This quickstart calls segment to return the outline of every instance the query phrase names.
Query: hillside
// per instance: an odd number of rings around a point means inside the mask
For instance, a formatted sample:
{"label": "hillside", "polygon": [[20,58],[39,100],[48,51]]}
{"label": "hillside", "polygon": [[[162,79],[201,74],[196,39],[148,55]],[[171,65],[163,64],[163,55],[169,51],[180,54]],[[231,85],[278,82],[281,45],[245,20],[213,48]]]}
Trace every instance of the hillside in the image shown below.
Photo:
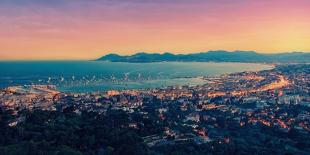
{"label": "hillside", "polygon": [[173,61],[184,61],[191,62],[189,61],[206,62],[251,62],[274,63],[310,63],[310,53],[296,52],[287,53],[267,54],[258,53],[253,51],[236,51],[232,52],[224,51],[210,51],[208,52],[197,53],[191,54],[179,54],[165,53],[161,54],[155,53],[151,54],[145,53],[137,53],[133,55],[126,56],[122,56],[115,54],[108,54],[96,60],[100,61],[123,62],[152,62]]}

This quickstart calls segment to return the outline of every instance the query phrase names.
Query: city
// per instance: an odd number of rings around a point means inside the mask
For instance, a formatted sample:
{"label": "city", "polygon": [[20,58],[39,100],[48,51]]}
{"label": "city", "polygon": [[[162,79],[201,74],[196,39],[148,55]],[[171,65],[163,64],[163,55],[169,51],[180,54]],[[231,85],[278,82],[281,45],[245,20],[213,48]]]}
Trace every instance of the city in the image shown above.
{"label": "city", "polygon": [[0,155],[253,155],[310,155],[310,0],[0,0]]}
{"label": "city", "polygon": [[[207,150],[212,153],[233,153],[242,154],[254,151],[262,153],[283,154],[287,153],[300,154],[308,154],[310,149],[310,66],[306,64],[296,64],[286,65],[277,65],[274,69],[255,72],[246,72],[227,74],[216,77],[201,77],[206,81],[206,85],[192,86],[171,86],[164,88],[129,90],[112,90],[104,92],[80,93],[64,93],[56,91],[55,86],[47,85],[36,85],[9,87],[0,91],[0,107],[11,111],[15,117],[8,121],[8,125],[13,128],[24,122],[28,117],[19,111],[34,111],[38,110],[54,111],[64,113],[69,112],[82,116],[85,112],[108,117],[117,111],[119,117],[125,116],[127,120],[111,123],[119,123],[120,127],[133,132],[137,134],[148,151],[165,154],[176,150],[188,152],[188,147],[192,145],[197,153],[202,153]],[[183,144],[187,147],[182,148]]]}

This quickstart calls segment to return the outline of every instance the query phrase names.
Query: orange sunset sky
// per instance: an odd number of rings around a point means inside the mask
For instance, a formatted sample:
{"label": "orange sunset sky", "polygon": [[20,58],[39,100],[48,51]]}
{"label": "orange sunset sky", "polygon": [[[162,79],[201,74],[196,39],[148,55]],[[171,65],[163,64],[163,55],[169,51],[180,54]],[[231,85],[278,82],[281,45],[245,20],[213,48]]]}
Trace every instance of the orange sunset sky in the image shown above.
{"label": "orange sunset sky", "polygon": [[23,59],[28,60],[37,59],[41,60],[48,59],[93,59],[109,53],[115,53],[123,55],[139,52],[159,52],[186,53],[201,52],[212,50],[254,50],[259,52],[270,53],[296,51],[310,52],[310,0],[0,0],[0,60],[9,60]]}

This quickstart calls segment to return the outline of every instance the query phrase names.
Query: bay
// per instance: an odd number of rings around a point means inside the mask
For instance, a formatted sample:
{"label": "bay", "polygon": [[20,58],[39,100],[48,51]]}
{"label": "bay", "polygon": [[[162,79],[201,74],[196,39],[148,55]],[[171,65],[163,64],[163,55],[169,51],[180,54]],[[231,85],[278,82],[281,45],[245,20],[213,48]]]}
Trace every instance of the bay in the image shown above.
{"label": "bay", "polygon": [[37,84],[51,84],[56,85],[58,90],[65,92],[85,92],[102,91],[114,89],[134,89],[155,88],[176,85],[197,85],[204,84],[206,81],[196,77],[209,76],[215,76],[237,72],[250,71],[256,71],[272,69],[274,67],[266,64],[244,63],[225,63],[203,62],[169,62],[147,63],[135,63],[115,62],[93,61],[0,61],[0,87],[3,88],[10,86]]}

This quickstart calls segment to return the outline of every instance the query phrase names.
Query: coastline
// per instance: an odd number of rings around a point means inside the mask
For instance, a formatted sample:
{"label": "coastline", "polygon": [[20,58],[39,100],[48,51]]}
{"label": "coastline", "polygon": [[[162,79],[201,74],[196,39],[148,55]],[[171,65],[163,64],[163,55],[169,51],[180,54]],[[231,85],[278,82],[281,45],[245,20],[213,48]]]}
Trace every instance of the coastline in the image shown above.
{"label": "coastline", "polygon": [[[41,121],[46,128],[54,127],[55,118],[51,118],[52,114],[77,118],[93,116],[97,118],[105,118],[113,124],[114,120],[110,116],[114,118],[130,118],[121,122],[120,128],[136,132],[138,137],[142,139],[141,143],[145,144],[150,149],[155,149],[161,146],[175,145],[180,141],[199,146],[207,146],[211,144],[225,145],[234,144],[241,140],[247,140],[244,135],[258,135],[262,137],[272,132],[274,141],[279,142],[280,147],[288,144],[280,139],[291,137],[290,131],[297,131],[309,137],[310,126],[305,118],[309,118],[309,88],[307,84],[310,80],[308,74],[310,69],[308,65],[294,65],[290,66],[279,66],[272,70],[253,72],[240,72],[214,78],[208,78],[211,82],[205,85],[193,86],[173,86],[169,87],[139,90],[119,90],[101,91],[89,93],[68,93],[51,91],[45,88],[55,89],[55,86],[30,86],[29,92],[18,91],[19,88],[8,90],[0,90],[0,108],[12,111],[12,116],[17,117],[9,122],[8,126],[13,128],[22,126],[29,121],[29,115],[33,115],[40,120],[43,113],[47,121]],[[157,133],[149,132],[141,135],[141,130],[149,131],[150,127],[158,129]],[[297,111],[299,115],[288,115],[289,110]],[[68,128],[72,128],[72,120],[68,122]],[[99,124],[97,119],[91,126]],[[307,138],[297,141],[308,142]],[[233,134],[237,131],[243,136]],[[27,111],[26,115],[19,111]],[[279,131],[283,136],[278,136]],[[264,144],[264,138],[260,144]],[[86,126],[82,123],[80,127]],[[250,140],[254,144],[258,143]],[[110,129],[111,125],[106,127]]]}
{"label": "coastline", "polygon": [[[234,73],[243,72],[249,72],[253,71],[255,72],[265,70],[270,70],[274,69],[275,65],[273,64],[251,63],[219,62],[161,62],[150,63],[146,66],[142,63],[110,62],[77,61],[51,61],[47,62],[39,62],[39,66],[49,64],[54,68],[60,65],[68,65],[70,69],[72,65],[77,64],[84,68],[88,64],[92,64],[91,66],[95,68],[108,66],[121,68],[129,65],[134,66],[142,66],[139,68],[148,71],[140,74],[143,74],[154,71],[150,68],[149,70],[144,69],[145,67],[150,66],[150,67],[154,65],[159,66],[163,69],[165,73],[164,77],[159,77],[154,78],[144,77],[144,79],[138,80],[137,77],[129,77],[128,80],[117,77],[116,81],[111,80],[109,76],[101,77],[97,76],[95,81],[89,78],[95,76],[85,72],[85,75],[90,76],[88,79],[82,81],[77,84],[72,83],[74,80],[70,78],[75,78],[76,83],[78,77],[73,75],[75,73],[69,73],[70,76],[62,76],[57,77],[60,81],[56,83],[58,91],[69,92],[75,90],[79,90],[76,92],[89,92],[96,91],[117,90],[121,90],[157,88],[162,88],[170,86],[181,85],[203,85],[205,81],[203,81],[204,78],[221,76]],[[133,72],[129,69],[123,71],[124,76],[128,76],[125,74],[131,74],[131,76],[138,76],[139,71],[133,70]],[[165,70],[166,66],[175,69],[171,72],[184,72],[183,68],[189,73],[186,73],[171,75],[169,70]],[[25,83],[27,85],[36,84],[40,85],[49,84],[54,84],[52,83],[42,83],[42,77],[29,84]],[[237,71],[233,71],[225,68],[226,67],[232,68],[230,66],[235,66]],[[212,73],[213,67],[215,67],[222,71]],[[156,76],[161,76],[160,69]],[[27,62],[26,65],[31,65],[33,62]],[[239,65],[242,68],[237,69]],[[192,73],[192,67],[195,73]],[[104,71],[95,71],[99,73]],[[52,77],[52,80],[58,80],[56,79]],[[64,83],[62,82],[63,78],[65,79]],[[20,63],[24,66],[24,62]],[[17,61],[15,64],[19,65]],[[38,62],[34,62],[36,65]],[[43,69],[42,72],[46,72]],[[200,80],[199,77],[203,77]],[[66,80],[70,80],[67,83]],[[18,86],[17,84],[12,86]],[[95,90],[90,90],[93,88]]]}
{"label": "coastline", "polygon": [[[195,84],[190,84],[190,83],[181,85],[179,84],[162,86],[156,87],[144,88],[140,88],[134,89],[136,88],[121,89],[123,88],[115,89],[109,89],[97,91],[79,91],[75,92],[69,89],[69,90],[58,88],[56,85],[44,84],[19,85],[11,86],[4,88],[4,90],[11,89],[21,89],[25,88],[27,89],[32,88],[47,92],[52,91],[54,91],[60,93],[70,93],[74,94],[87,93],[91,94],[94,93],[99,93],[111,91],[145,91],[153,89],[165,89],[171,87],[189,87],[202,86],[208,84],[211,80],[209,79],[218,79],[224,76],[229,76],[235,74],[251,73],[272,70],[277,66],[276,64],[272,64],[252,63],[240,63],[228,62],[230,63],[222,62],[218,62],[220,63],[214,62],[209,62],[207,63],[224,64],[252,64],[267,65],[271,67],[271,68],[255,71],[246,71],[238,72],[226,73],[217,75],[205,76],[193,76],[177,77],[170,79],[165,79],[170,81],[177,80],[188,80],[199,81]],[[155,80],[152,80],[141,82],[142,83],[153,81],[155,82],[159,80],[160,81],[159,79]],[[54,89],[49,90],[47,89],[49,87]],[[122,81],[121,83],[120,81],[118,85],[122,85]],[[198,63],[206,63],[204,62],[195,62]],[[162,62],[158,62],[156,63],[160,63]],[[165,63],[167,62],[163,62],[161,63]],[[172,63],[174,62],[170,62],[168,63]],[[187,63],[191,63],[193,62],[189,62]],[[134,82],[136,81],[132,81],[130,82]],[[124,62],[119,62],[122,63]]]}

